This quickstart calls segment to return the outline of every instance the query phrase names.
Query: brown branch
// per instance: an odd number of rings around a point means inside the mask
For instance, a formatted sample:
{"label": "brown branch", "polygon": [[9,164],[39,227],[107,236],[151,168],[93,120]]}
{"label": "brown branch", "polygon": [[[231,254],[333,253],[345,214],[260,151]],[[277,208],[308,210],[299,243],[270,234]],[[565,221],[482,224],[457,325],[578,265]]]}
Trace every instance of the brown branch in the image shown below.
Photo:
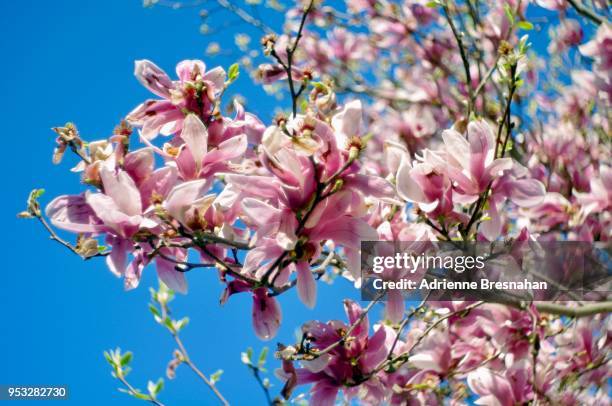
{"label": "brown branch", "polygon": [[596,24],[600,25],[604,22],[604,18],[598,15],[588,8],[583,5],[578,3],[574,0],[568,0],[568,3],[580,14],[584,16]]}
{"label": "brown branch", "polygon": [[189,357],[185,347],[177,333],[173,332],[172,334],[174,339],[178,346],[182,356],[182,362],[188,365],[197,376],[210,388],[224,406],[229,406],[229,403],[220,392],[217,388],[201,371]]}
{"label": "brown branch", "polygon": [[449,25],[456,41],[459,49],[466,77],[466,84],[468,91],[467,116],[468,120],[472,111],[474,100],[474,93],[472,88],[471,73],[469,61],[462,38],[463,34],[458,32],[456,27],[450,15],[448,5],[446,2],[442,5],[444,12],[445,18]]}

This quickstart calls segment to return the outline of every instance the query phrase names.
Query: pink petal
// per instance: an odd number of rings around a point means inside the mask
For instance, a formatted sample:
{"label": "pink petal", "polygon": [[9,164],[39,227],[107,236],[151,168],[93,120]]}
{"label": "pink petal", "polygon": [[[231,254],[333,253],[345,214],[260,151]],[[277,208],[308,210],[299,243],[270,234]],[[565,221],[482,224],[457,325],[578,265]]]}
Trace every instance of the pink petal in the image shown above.
{"label": "pink petal", "polygon": [[315,279],[308,263],[303,261],[301,261],[296,264],[297,274],[297,285],[298,295],[301,301],[309,308],[313,309],[316,302],[317,288]]}
{"label": "pink petal", "polygon": [[282,317],[281,310],[276,299],[268,295],[266,288],[259,288],[253,291],[253,302],[252,319],[255,332],[258,337],[263,340],[269,340],[275,336],[280,325]]}
{"label": "pink petal", "polygon": [[314,385],[311,391],[311,397],[308,405],[315,406],[334,406],[338,391],[339,387],[332,384],[326,381],[320,381]]}
{"label": "pink petal", "polygon": [[150,176],[154,168],[154,159],[153,150],[150,148],[143,148],[129,153],[125,155],[123,168],[137,184],[141,182]]}
{"label": "pink petal", "polygon": [[270,205],[269,204],[253,198],[245,198],[241,204],[244,212],[249,218],[252,223],[260,227],[273,222],[278,222],[280,217],[280,210]]}
{"label": "pink petal", "polygon": [[469,170],[470,166],[470,144],[463,135],[453,130],[446,130],[441,133],[447,154],[452,158],[464,169]]}
{"label": "pink petal", "polygon": [[127,172],[120,170],[116,171],[106,165],[101,165],[100,170],[100,175],[104,188],[104,194],[112,198],[119,210],[130,216],[137,215],[142,213],[142,205],[139,191],[134,182]]}
{"label": "pink petal", "polygon": [[353,188],[358,190],[367,196],[372,196],[379,199],[388,198],[393,198],[395,195],[395,191],[391,183],[383,178],[377,176],[373,176],[358,174],[357,174],[344,178],[346,188]]}
{"label": "pink petal", "polygon": [[135,63],[135,69],[134,74],[140,83],[155,94],[163,98],[169,99],[171,96],[170,91],[173,87],[173,83],[166,73],[152,62],[147,60],[137,60]]}
{"label": "pink petal", "polygon": [[396,177],[397,189],[398,195],[404,200],[416,202],[424,202],[428,201],[420,187],[413,179],[411,173],[412,168],[407,162],[406,160],[402,160]]}
{"label": "pink petal", "polygon": [[107,265],[110,271],[117,276],[121,276],[126,272],[127,256],[132,247],[131,241],[127,239],[114,237],[109,235],[107,241],[111,247],[111,253],[106,258]]}
{"label": "pink petal", "polygon": [[489,125],[483,120],[477,120],[475,121],[471,121],[468,125],[468,141],[470,145],[470,168],[473,178],[480,179],[484,171],[484,167],[489,165],[494,160],[495,138]]}
{"label": "pink petal", "polygon": [[345,216],[326,222],[323,226],[317,228],[309,235],[313,241],[332,240],[338,245],[344,246],[350,248],[356,249],[360,248],[361,241],[372,241],[377,239],[378,235],[375,230],[369,224],[362,220]]}
{"label": "pink petal", "polygon": [[93,233],[101,231],[105,228],[96,216],[92,208],[87,203],[84,195],[64,195],[56,198],[47,205],[45,213],[51,220],[52,224],[59,228],[69,231],[80,233]]}
{"label": "pink petal", "polygon": [[183,272],[180,272],[175,269],[176,264],[163,258],[158,256],[156,259],[156,268],[158,276],[162,281],[166,285],[171,289],[180,293],[185,294],[187,293],[187,285],[185,276]]}
{"label": "pink petal", "polygon": [[220,91],[224,86],[225,81],[226,77],[226,71],[221,67],[216,67],[205,73],[202,79],[205,81],[211,82],[214,86],[216,91]]}
{"label": "pink petal", "polygon": [[154,193],[163,197],[164,197],[168,194],[172,187],[176,182],[178,176],[176,168],[172,167],[163,167],[152,173],[140,186],[141,197],[143,202],[143,207],[147,208],[151,203],[151,198]]}
{"label": "pink petal", "polygon": [[188,114],[184,121],[183,128],[181,133],[181,137],[187,145],[198,170],[200,169],[205,155],[206,155],[208,148],[208,131],[200,119],[194,114]]}
{"label": "pink petal", "polygon": [[480,224],[479,230],[489,241],[493,241],[497,239],[500,235],[502,230],[502,224],[500,215],[497,208],[497,203],[493,199],[489,199],[489,207],[488,214],[491,219],[484,221]]}
{"label": "pink petal", "polygon": [[177,76],[183,81],[192,81],[192,74],[196,68],[200,75],[204,75],[206,67],[205,63],[200,60],[184,60],[177,64],[176,69]]}
{"label": "pink petal", "polygon": [[332,125],[334,129],[338,148],[343,149],[347,149],[351,138],[359,135],[361,131],[362,111],[362,106],[360,100],[355,100],[346,104],[341,112],[336,114],[332,119]]}
{"label": "pink petal", "polygon": [[138,230],[142,217],[139,215],[133,216],[129,216],[121,211],[113,199],[105,194],[99,193],[86,193],[86,200],[89,205],[106,226],[114,230],[119,235],[125,238],[129,237]]}
{"label": "pink petal", "polygon": [[533,179],[521,179],[511,183],[509,198],[517,205],[523,207],[532,207],[538,205],[543,202],[546,192],[544,184],[537,180]]}
{"label": "pink petal", "polygon": [[201,165],[197,165],[188,147],[183,147],[180,151],[175,161],[181,176],[184,180],[191,180],[199,178]]}
{"label": "pink petal", "polygon": [[387,300],[385,310],[386,316],[391,322],[398,323],[402,320],[405,309],[405,305],[403,296],[401,290],[392,289],[387,292]]}
{"label": "pink petal", "polygon": [[246,134],[242,134],[222,142],[217,149],[214,149],[209,152],[204,159],[204,164],[208,164],[219,161],[227,161],[243,155],[247,148],[248,147]]}
{"label": "pink petal", "polygon": [[169,193],[165,203],[165,207],[169,214],[180,222],[185,222],[185,214],[187,211],[198,198],[202,197],[209,188],[212,181],[205,179],[200,179],[192,181],[185,182],[174,187]]}

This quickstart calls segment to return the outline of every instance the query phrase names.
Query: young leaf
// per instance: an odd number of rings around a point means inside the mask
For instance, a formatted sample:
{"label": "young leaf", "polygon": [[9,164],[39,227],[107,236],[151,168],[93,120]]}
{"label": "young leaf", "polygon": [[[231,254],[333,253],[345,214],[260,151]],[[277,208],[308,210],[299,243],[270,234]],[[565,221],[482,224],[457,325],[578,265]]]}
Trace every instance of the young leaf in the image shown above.
{"label": "young leaf", "polygon": [[133,355],[130,351],[127,352],[121,356],[120,361],[120,366],[123,367],[127,366],[129,364],[132,359]]}
{"label": "young leaf", "polygon": [[268,353],[268,347],[263,347],[260,353],[258,361],[258,367],[260,368],[264,366]]}
{"label": "young leaf", "polygon": [[223,370],[219,369],[210,376],[210,381],[212,385],[213,385],[219,381],[223,372]]}
{"label": "young leaf", "polygon": [[228,83],[231,83],[237,79],[239,75],[239,65],[238,63],[234,63],[229,67],[228,74]]}

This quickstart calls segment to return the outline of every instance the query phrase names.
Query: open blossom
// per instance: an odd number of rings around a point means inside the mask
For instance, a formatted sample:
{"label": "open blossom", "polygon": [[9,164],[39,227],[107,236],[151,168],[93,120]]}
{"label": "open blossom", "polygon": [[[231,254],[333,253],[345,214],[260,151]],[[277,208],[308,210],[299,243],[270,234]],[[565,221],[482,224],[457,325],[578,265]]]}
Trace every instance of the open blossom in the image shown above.
{"label": "open blossom", "polygon": [[511,406],[524,403],[530,401],[533,396],[531,390],[530,378],[528,365],[525,360],[511,365],[507,370],[500,372],[483,367],[469,374],[468,379],[468,383],[470,387],[479,397],[476,404],[492,406],[494,405],[507,406]]}
{"label": "open blossom", "polygon": [[584,55],[594,58],[599,68],[604,71],[610,71],[612,68],[612,30],[608,24],[601,24],[598,29],[595,38],[579,47],[580,52]]}
{"label": "open blossom", "polygon": [[180,148],[176,156],[174,157],[170,155],[175,161],[181,175],[183,179],[195,179],[201,177],[209,177],[228,168],[228,164],[234,159],[243,155],[247,148],[247,138],[246,134],[238,134],[219,143],[216,147],[212,146],[209,147],[209,132],[200,119],[195,114],[190,114],[185,118],[180,137],[184,143]]}
{"label": "open blossom", "polygon": [[350,398],[358,396],[363,399],[367,399],[369,405],[384,400],[385,392],[382,383],[365,385],[365,393],[359,393],[356,387],[351,388],[352,384],[359,383],[359,379],[366,374],[371,373],[388,355],[393,338],[393,331],[382,325],[378,325],[374,334],[370,336],[368,318],[362,314],[363,311],[357,303],[346,300],[345,309],[348,319],[348,325],[340,321],[331,321],[327,323],[316,321],[305,324],[302,328],[309,349],[315,353],[324,349],[341,339],[351,325],[356,324],[349,337],[344,337],[344,344],[337,347],[316,359],[308,361],[302,361],[302,367],[278,373],[288,380],[293,376],[297,377],[295,385],[312,384],[310,405],[334,405],[339,391],[344,391],[345,396]]}
{"label": "open blossom", "polygon": [[448,175],[457,185],[456,190],[467,199],[474,199],[485,190],[491,181],[513,166],[510,158],[496,158],[494,154],[496,150],[495,144],[496,140],[491,128],[484,120],[469,122],[467,129],[467,139],[453,129],[444,131],[442,135],[449,164],[447,168]]}
{"label": "open blossom", "polygon": [[398,170],[397,177],[397,183],[398,193],[403,199],[415,202],[422,211],[435,218],[442,216],[449,216],[454,210],[452,182],[446,171],[446,164],[442,156],[433,151],[425,150],[422,157],[418,157],[414,164],[410,165],[407,158],[404,159]]}
{"label": "open blossom", "polygon": [[176,72],[179,79],[175,81],[171,80],[167,74],[153,63],[147,60],[140,60],[135,63],[135,76],[147,89],[163,99],[159,100],[150,99],[144,102],[131,112],[127,117],[129,123],[142,128],[142,134],[145,139],[153,139],[160,133],[164,135],[171,135],[182,129],[185,112],[191,112],[204,117],[211,117],[215,99],[223,89],[226,75],[225,71],[219,67],[207,71],[204,62],[197,60],[186,60],[177,65]]}
{"label": "open blossom", "polygon": [[590,185],[590,192],[586,193],[574,192],[575,195],[579,204],[581,204],[585,215],[587,215],[593,212],[600,212],[609,208],[612,203],[612,169],[608,166],[602,166],[599,171],[599,176],[591,178]]}
{"label": "open blossom", "polygon": [[531,179],[527,169],[508,158],[495,158],[495,138],[488,124],[483,121],[471,121],[467,127],[467,138],[452,129],[443,132],[444,148],[440,150],[425,149],[411,164],[407,153],[403,153],[396,177],[398,194],[405,200],[416,203],[419,209],[430,218],[438,220],[444,218],[465,222],[468,218],[457,209],[456,205],[474,203],[484,191],[490,190],[488,213],[490,220],[483,223],[481,230],[488,239],[493,240],[499,236],[503,225],[499,210],[500,206],[508,199],[521,207],[534,207],[544,199],[545,189],[543,184],[535,179]]}
{"label": "open blossom", "polygon": [[607,98],[608,104],[612,102],[612,29],[609,24],[603,23],[598,29],[595,38],[579,47],[579,51],[584,55],[592,58],[596,61],[594,71],[597,79],[596,83],[598,88]]}

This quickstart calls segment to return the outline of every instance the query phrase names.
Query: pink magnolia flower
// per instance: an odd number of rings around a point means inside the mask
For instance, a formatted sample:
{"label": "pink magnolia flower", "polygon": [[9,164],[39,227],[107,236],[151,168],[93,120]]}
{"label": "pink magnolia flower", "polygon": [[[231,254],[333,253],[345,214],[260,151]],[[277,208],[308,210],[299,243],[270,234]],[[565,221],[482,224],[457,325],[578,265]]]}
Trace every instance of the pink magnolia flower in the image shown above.
{"label": "pink magnolia flower", "polygon": [[340,321],[332,321],[325,323],[314,321],[305,324],[302,329],[308,348],[321,350],[342,339],[342,344],[336,347],[323,356],[311,361],[302,361],[302,368],[296,368],[297,385],[312,384],[310,405],[334,405],[338,392],[342,390],[349,398],[356,396],[369,399],[371,404],[383,401],[386,391],[381,382],[370,382],[361,388],[365,393],[359,393],[359,388],[349,388],[351,384],[358,383],[361,376],[370,372],[380,364],[387,357],[394,335],[393,330],[382,325],[378,325],[373,336],[369,335],[369,323],[366,315],[352,331],[349,337],[342,336],[347,332],[350,325],[357,323],[363,311],[356,302],[345,300],[345,308],[348,318],[348,325]]}
{"label": "pink magnolia flower", "polygon": [[[347,191],[337,193],[326,199],[315,208],[297,235],[298,223],[294,213],[286,208],[276,208],[257,199],[247,198],[242,203],[247,223],[257,229],[256,238],[256,247],[249,251],[245,259],[244,272],[255,272],[255,276],[260,277],[267,273],[278,257],[285,251],[290,251],[289,257],[296,263],[288,270],[297,272],[297,286],[300,299],[309,307],[313,307],[316,299],[316,287],[309,263],[320,256],[322,243],[329,240],[333,241],[335,245],[344,249],[352,276],[357,281],[360,276],[359,258],[360,240],[377,240],[377,232],[360,217],[364,214],[354,209],[361,210],[360,196],[353,192]],[[289,275],[283,269],[279,269],[276,284],[283,285]],[[273,234],[276,238],[266,237]]]}
{"label": "pink magnolia flower", "polygon": [[546,194],[545,186],[540,181],[530,178],[528,170],[517,163],[513,161],[513,166],[511,170],[506,172],[502,177],[494,181],[491,194],[488,200],[488,207],[487,212],[489,219],[481,223],[479,230],[488,240],[492,241],[498,238],[501,234],[503,226],[502,216],[500,210],[503,203],[508,199],[521,208],[531,208],[535,207],[543,202]]}
{"label": "pink magnolia flower", "polygon": [[400,197],[405,200],[417,203],[419,209],[426,213],[433,218],[437,218],[441,216],[448,216],[452,214],[454,208],[452,183],[446,169],[447,165],[442,155],[430,150],[425,150],[422,156],[417,156],[417,160],[411,165],[406,156],[402,161],[398,169],[397,176],[397,191]]}
{"label": "pink magnolia flower", "polygon": [[186,112],[194,113],[206,120],[210,117],[215,100],[223,89],[226,75],[224,70],[219,66],[207,72],[204,62],[197,60],[186,60],[179,63],[175,68],[179,81],[172,81],[164,71],[148,60],[140,60],[135,63],[135,75],[140,82],[153,93],[162,98],[161,100],[147,100],[128,114],[127,119],[129,123],[142,128],[142,136],[146,139],[154,139],[159,133],[166,135],[177,133],[182,127],[183,120]]}
{"label": "pink magnolia flower", "polygon": [[468,375],[468,384],[471,390],[480,397],[475,403],[479,405],[488,406],[512,406],[528,402],[533,398],[530,372],[531,372],[526,360],[522,360],[514,363],[504,371],[497,371],[484,367],[478,369]]}
{"label": "pink magnolia flower", "polygon": [[445,130],[442,134],[446,150],[448,165],[446,169],[447,174],[456,184],[456,190],[468,200],[474,201],[487,187],[495,178],[501,176],[503,172],[512,168],[512,160],[508,158],[498,158],[494,157],[496,139],[489,125],[483,120],[469,122],[467,130],[467,139],[455,130]]}
{"label": "pink magnolia flower", "polygon": [[584,55],[595,59],[595,64],[594,72],[596,77],[596,84],[599,89],[607,99],[608,104],[612,101],[612,29],[608,23],[602,23],[598,29],[595,38],[579,47],[579,51]]}
{"label": "pink magnolia flower", "polygon": [[609,24],[601,24],[598,29],[595,38],[579,47],[579,51],[584,55],[594,58],[598,67],[604,71],[608,71],[612,70],[612,29]]}
{"label": "pink magnolia flower", "polygon": [[582,28],[579,21],[572,19],[563,19],[557,30],[556,35],[549,46],[549,52],[553,53],[556,52],[561,52],[572,46],[577,45],[581,42],[583,35]]}
{"label": "pink magnolia flower", "polygon": [[199,118],[194,114],[188,114],[184,121],[180,137],[184,143],[180,148],[175,160],[183,179],[195,179],[201,177],[209,177],[228,168],[228,164],[234,159],[243,155],[247,148],[247,136],[244,134],[237,135],[223,141],[216,147],[211,148],[208,144],[209,134],[207,129]]}
{"label": "pink magnolia flower", "polygon": [[574,191],[574,195],[581,206],[581,210],[584,216],[587,216],[592,213],[605,211],[607,209],[612,205],[612,169],[608,166],[601,166],[600,168],[598,177],[592,177],[590,181],[590,191],[587,193],[582,193]]}

